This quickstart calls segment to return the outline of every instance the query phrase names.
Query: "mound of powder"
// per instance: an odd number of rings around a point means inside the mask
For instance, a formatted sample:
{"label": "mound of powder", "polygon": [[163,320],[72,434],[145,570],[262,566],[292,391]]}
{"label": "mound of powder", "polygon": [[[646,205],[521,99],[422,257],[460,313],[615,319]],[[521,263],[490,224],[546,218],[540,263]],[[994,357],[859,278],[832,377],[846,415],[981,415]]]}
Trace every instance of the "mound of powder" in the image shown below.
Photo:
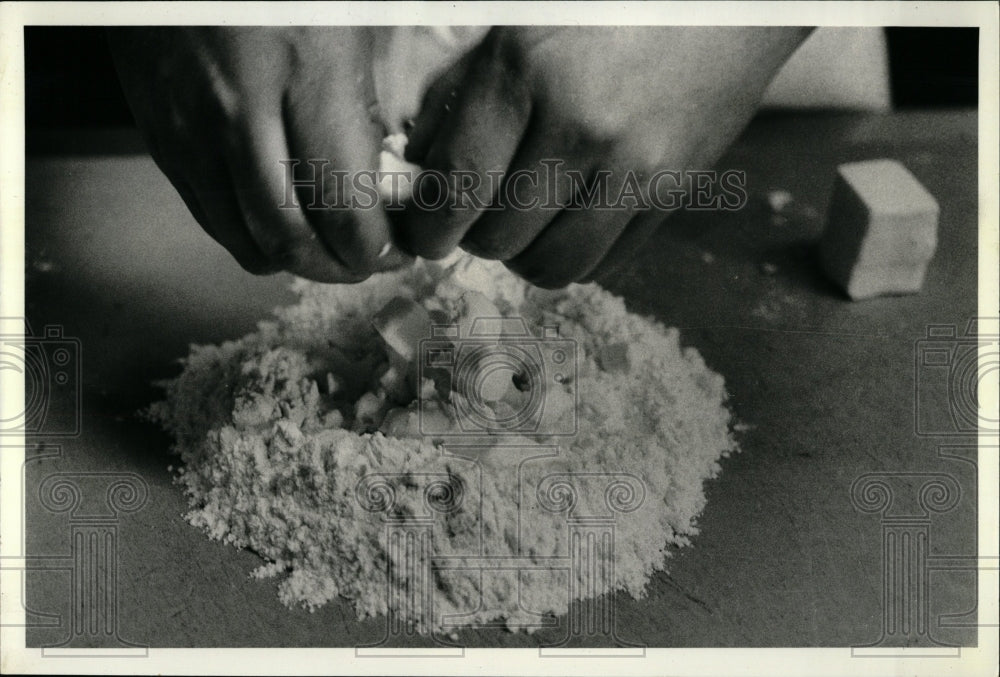
{"label": "mound of powder", "polygon": [[[218,346],[194,346],[179,377],[165,384],[167,399],[152,406],[150,414],[173,435],[182,466],[176,479],[191,500],[187,519],[215,539],[255,551],[268,562],[255,573],[261,578],[278,576],[281,601],[314,609],[339,596],[351,600],[360,618],[390,612],[427,632],[491,622],[531,630],[536,614],[565,614],[572,600],[596,596],[612,587],[640,597],[653,571],[664,569],[670,546],[688,545],[705,502],[702,483],[719,472],[719,459],[736,450],[722,377],[708,369],[695,349],[681,347],[677,330],[627,312],[623,300],[590,283],[552,292],[530,287],[498,264],[462,256],[440,264],[421,261],[408,270],[377,275],[358,285],[321,285],[297,281],[298,304],[280,309],[254,333]],[[470,335],[470,313],[486,311],[521,318],[530,335],[510,340],[525,360],[537,362],[530,378],[504,362],[516,387],[486,400],[467,390],[482,382],[455,374],[464,348],[501,343]],[[445,339],[434,371],[414,369],[429,362],[422,343],[408,365],[372,323],[373,314],[399,306],[459,329]],[[579,566],[579,525],[613,524],[613,547],[592,547],[586,566]],[[492,429],[471,414],[492,412],[508,423]],[[503,416],[530,400],[527,417]],[[606,572],[602,582],[594,583],[594,571]]]}

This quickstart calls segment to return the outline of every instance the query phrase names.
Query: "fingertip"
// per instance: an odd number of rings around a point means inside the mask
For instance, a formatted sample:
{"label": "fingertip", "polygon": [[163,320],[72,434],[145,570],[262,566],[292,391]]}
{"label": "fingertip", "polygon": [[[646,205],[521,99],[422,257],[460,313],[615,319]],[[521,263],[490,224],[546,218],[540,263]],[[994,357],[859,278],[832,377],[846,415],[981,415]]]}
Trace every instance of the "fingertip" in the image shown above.
{"label": "fingertip", "polygon": [[554,290],[561,289],[579,280],[576,276],[560,273],[547,267],[532,267],[519,262],[515,259],[503,263],[506,268],[534,286],[548,290]]}
{"label": "fingertip", "polygon": [[482,229],[471,229],[461,241],[461,247],[470,254],[488,260],[508,261],[517,256],[523,250],[523,245],[509,238],[499,238],[484,236]]}
{"label": "fingertip", "polygon": [[295,275],[315,282],[352,284],[364,281],[372,274],[344,268],[331,260],[322,247],[317,244],[313,246],[299,245],[292,248],[275,260],[275,264],[282,270],[286,270]]}
{"label": "fingertip", "polygon": [[465,228],[455,224],[453,215],[443,209],[431,210],[412,200],[401,212],[394,213],[391,223],[393,241],[398,248],[406,254],[431,260],[438,260],[446,257],[454,251],[465,232]]}
{"label": "fingertip", "polygon": [[243,257],[234,256],[234,258],[243,270],[255,276],[270,276],[282,272],[284,268],[272,262],[261,259],[257,259],[249,260]]}
{"label": "fingertip", "polygon": [[401,269],[413,263],[414,258],[401,250],[390,242],[385,244],[382,251],[379,254],[379,271],[389,271]]}
{"label": "fingertip", "polygon": [[430,247],[422,243],[409,243],[401,242],[400,246],[411,258],[422,258],[428,260],[435,261],[447,258],[454,250],[454,248]]}
{"label": "fingertip", "polygon": [[578,282],[583,284],[590,283],[595,283],[606,286],[618,278],[623,271],[624,266],[622,261],[610,261],[604,260],[598,264],[595,268],[582,277]]}

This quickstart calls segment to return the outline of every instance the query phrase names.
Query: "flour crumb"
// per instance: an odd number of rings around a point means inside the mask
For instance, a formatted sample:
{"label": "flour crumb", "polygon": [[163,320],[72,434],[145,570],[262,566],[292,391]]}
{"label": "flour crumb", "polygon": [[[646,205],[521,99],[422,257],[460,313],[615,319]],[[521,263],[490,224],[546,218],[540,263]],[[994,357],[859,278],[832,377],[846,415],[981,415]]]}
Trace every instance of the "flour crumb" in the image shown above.
{"label": "flour crumb", "polygon": [[792,194],[785,190],[778,189],[767,192],[767,201],[773,213],[779,214],[785,211],[794,200]]}

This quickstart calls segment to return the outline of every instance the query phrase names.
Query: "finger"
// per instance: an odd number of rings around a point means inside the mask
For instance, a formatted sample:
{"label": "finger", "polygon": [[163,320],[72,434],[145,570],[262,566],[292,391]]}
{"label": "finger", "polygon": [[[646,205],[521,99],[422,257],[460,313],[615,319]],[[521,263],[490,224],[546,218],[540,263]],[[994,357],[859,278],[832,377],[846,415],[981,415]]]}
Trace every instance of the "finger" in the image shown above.
{"label": "finger", "polygon": [[[396,233],[400,245],[415,254],[428,258],[443,258],[456,247],[470,226],[490,204],[499,178],[508,167],[515,154],[528,123],[530,111],[530,98],[523,82],[505,69],[501,60],[494,58],[488,39],[478,50],[458,93],[429,145],[423,164],[425,168],[442,173],[437,175],[422,173],[414,187],[414,198],[398,219]],[[443,175],[446,181],[436,180]]]}
{"label": "finger", "polygon": [[277,160],[290,157],[280,120],[273,117],[255,120],[244,133],[239,133],[240,139],[228,142],[228,164],[234,176],[235,191],[248,233],[272,263],[297,275],[320,282],[356,282],[365,279],[368,275],[354,271],[335,258],[310,224],[303,210],[290,200],[287,191],[285,167]]}
{"label": "finger", "polygon": [[407,130],[408,140],[405,152],[405,160],[423,166],[428,150],[456,101],[459,90],[465,80],[477,54],[476,50],[472,50],[433,81],[423,96],[419,113]]}
{"label": "finger", "polygon": [[[305,77],[292,85],[283,109],[288,138],[285,156],[301,160],[293,170],[296,180],[302,182],[296,189],[304,218],[340,265],[356,279],[362,279],[378,271],[401,265],[408,260],[399,249],[385,250],[391,239],[390,225],[377,191],[377,175],[383,128],[370,114],[370,103],[375,101],[370,73],[353,51],[344,61],[336,64],[337,71],[322,77]],[[321,167],[345,172],[340,178],[320,172]],[[272,145],[277,146],[278,138],[272,138]]]}
{"label": "finger", "polygon": [[553,289],[563,287],[584,277],[603,259],[629,223],[634,214],[633,209],[618,209],[612,210],[592,208],[588,209],[569,209],[562,211],[522,253],[504,263],[508,268],[536,286]]}
{"label": "finger", "polygon": [[606,283],[625,270],[630,263],[634,261],[642,249],[663,224],[669,213],[657,209],[636,214],[619,237],[610,248],[604,258],[590,271],[581,277],[578,281],[585,282],[594,281]]}
{"label": "finger", "polygon": [[571,204],[574,196],[590,182],[590,161],[582,145],[565,125],[532,123],[509,167],[499,191],[498,202],[503,209],[484,212],[469,229],[462,241],[463,249],[483,258],[506,261],[520,254],[559,216],[563,209]]}
{"label": "finger", "polygon": [[241,266],[250,273],[258,275],[276,273],[280,268],[273,264],[251,237],[246,225],[228,168],[223,160],[203,155],[192,157],[186,168],[190,179],[182,177],[175,171],[164,168],[164,172],[178,191],[194,218],[211,237],[228,250]]}

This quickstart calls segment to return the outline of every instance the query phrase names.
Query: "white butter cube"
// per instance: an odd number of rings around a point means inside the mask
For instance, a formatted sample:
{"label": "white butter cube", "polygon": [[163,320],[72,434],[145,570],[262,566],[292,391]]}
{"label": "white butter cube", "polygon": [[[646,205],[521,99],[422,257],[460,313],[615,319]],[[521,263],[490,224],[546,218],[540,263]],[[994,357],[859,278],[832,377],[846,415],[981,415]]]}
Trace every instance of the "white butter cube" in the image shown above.
{"label": "white butter cube", "polygon": [[458,317],[456,318],[461,338],[471,337],[477,321],[494,320],[500,317],[501,315],[495,304],[483,294],[475,291],[463,291],[457,302]]}
{"label": "white butter cube", "polygon": [[379,430],[388,437],[420,439],[421,435],[419,428],[419,416],[418,412],[402,407],[398,407],[389,410],[383,420]]}
{"label": "white butter cube", "polygon": [[369,392],[363,395],[355,404],[355,428],[378,428],[381,424],[384,416],[389,407],[384,396],[379,396],[373,393]]}
{"label": "white butter cube", "polygon": [[882,295],[917,293],[921,289],[927,268],[936,248],[939,207],[934,198],[904,166],[897,161],[884,159],[840,165],[831,203],[827,227],[820,246],[821,261],[828,275],[855,301]]}
{"label": "white butter cube", "polygon": [[602,370],[606,372],[617,373],[626,373],[630,370],[629,345],[622,343],[613,343],[598,347],[597,360]]}
{"label": "white butter cube", "polygon": [[426,310],[419,304],[408,298],[395,296],[372,317],[372,324],[389,348],[406,362],[411,363],[415,360],[420,341],[431,336],[430,318]]}

